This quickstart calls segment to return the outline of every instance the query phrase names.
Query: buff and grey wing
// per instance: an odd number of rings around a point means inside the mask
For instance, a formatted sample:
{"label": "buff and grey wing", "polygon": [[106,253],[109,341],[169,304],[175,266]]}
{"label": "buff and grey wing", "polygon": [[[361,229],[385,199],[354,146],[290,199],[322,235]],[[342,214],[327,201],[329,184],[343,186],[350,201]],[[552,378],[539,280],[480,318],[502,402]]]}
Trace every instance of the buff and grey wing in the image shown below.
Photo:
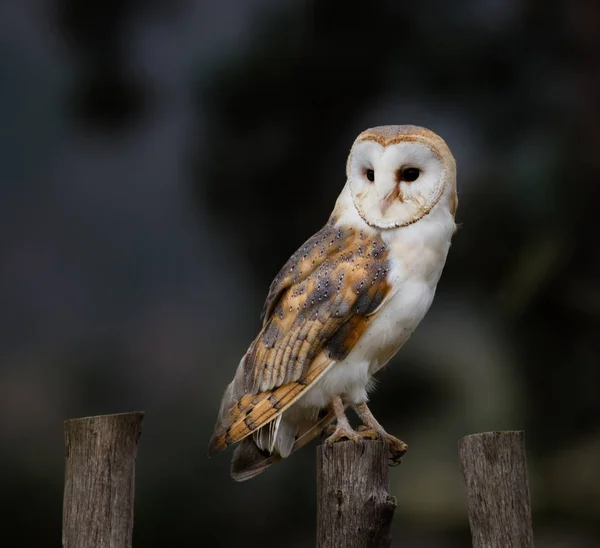
{"label": "buff and grey wing", "polygon": [[262,329],[241,362],[234,380],[225,392],[210,451],[216,452],[249,435],[276,418],[304,392],[333,363],[344,359],[365,330],[369,315],[379,307],[390,290],[386,277],[387,269],[387,251],[381,239],[349,227],[337,227],[330,222],[295,253],[274,280],[265,304]]}

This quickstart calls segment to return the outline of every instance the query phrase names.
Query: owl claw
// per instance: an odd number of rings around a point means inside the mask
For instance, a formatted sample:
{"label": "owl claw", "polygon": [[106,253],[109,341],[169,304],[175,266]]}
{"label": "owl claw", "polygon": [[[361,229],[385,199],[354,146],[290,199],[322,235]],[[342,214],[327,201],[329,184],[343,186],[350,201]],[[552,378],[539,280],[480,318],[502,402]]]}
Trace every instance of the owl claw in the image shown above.
{"label": "owl claw", "polygon": [[394,463],[389,465],[395,467],[401,463],[401,457],[406,453],[408,448],[407,444],[395,437],[388,434],[385,434],[382,438],[387,442],[390,453],[390,460]]}
{"label": "owl claw", "polygon": [[325,441],[331,447],[335,443],[341,441],[345,439],[353,442],[358,445],[362,445],[363,440],[361,436],[356,432],[348,425],[338,425],[333,432]]}
{"label": "owl claw", "polygon": [[382,439],[378,432],[372,428],[365,425],[362,425],[357,428],[357,433],[360,435],[362,439],[367,440],[377,440]]}
{"label": "owl claw", "polygon": [[357,434],[366,440],[383,440],[388,446],[390,454],[390,466],[396,466],[401,463],[401,458],[406,452],[408,448],[404,442],[388,434],[384,431],[382,431],[369,427],[365,425],[361,425],[357,430]]}
{"label": "owl claw", "polygon": [[330,435],[324,440],[330,446],[339,441],[348,440],[364,448],[364,440],[383,440],[388,446],[390,454],[389,458],[390,462],[389,466],[394,467],[401,464],[401,457],[407,452],[407,445],[402,441],[386,433],[370,427],[361,424],[355,432],[349,425],[343,425],[339,426],[330,425],[323,432]]}
{"label": "owl claw", "polygon": [[387,433],[377,421],[369,409],[366,403],[364,402],[353,406],[364,425],[358,428],[358,433],[366,439],[381,439],[387,444],[390,454],[391,465],[394,466],[400,464],[400,459],[406,452],[408,448],[404,442],[397,438]]}

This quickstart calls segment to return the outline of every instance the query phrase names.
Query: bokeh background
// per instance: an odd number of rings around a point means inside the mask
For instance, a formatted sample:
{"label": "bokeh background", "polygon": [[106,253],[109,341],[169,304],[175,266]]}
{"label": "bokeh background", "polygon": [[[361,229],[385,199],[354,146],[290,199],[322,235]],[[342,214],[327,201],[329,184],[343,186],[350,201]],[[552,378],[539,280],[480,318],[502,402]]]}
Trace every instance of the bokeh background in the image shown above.
{"label": "bokeh background", "polygon": [[445,137],[458,160],[460,223],[432,310],[414,336],[383,374],[371,407],[386,427],[409,443],[411,451],[390,477],[398,501],[392,545],[415,548],[469,546],[466,507],[457,456],[457,439],[468,433],[500,429],[526,429],[537,547],[591,547],[600,545],[600,256],[598,249],[600,186],[600,5],[593,0],[369,1],[216,0],[9,0],[0,4],[0,511],[3,540],[12,545],[43,548],[60,544],[64,452],[61,421],[70,417],[143,409],[147,413],[138,457],[135,546],[216,546],[306,547],[315,545],[315,447],[305,449],[251,482],[237,485],[228,478],[229,454],[207,460],[205,453],[222,391],[259,326],[259,314],[269,283],[288,256],[325,222],[344,183],[345,157],[356,134],[373,125],[407,123],[427,126]]}

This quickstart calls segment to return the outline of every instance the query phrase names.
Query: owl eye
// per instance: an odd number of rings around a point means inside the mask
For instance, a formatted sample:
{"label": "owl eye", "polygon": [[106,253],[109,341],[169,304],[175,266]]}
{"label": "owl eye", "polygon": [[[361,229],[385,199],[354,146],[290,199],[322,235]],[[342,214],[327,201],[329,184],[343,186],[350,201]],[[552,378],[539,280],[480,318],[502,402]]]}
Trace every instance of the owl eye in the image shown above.
{"label": "owl eye", "polygon": [[400,175],[400,179],[407,182],[412,182],[416,180],[419,176],[421,171],[417,168],[406,168],[402,170]]}
{"label": "owl eye", "polygon": [[370,169],[367,169],[366,172],[367,179],[371,182],[374,182],[375,178],[374,170]]}

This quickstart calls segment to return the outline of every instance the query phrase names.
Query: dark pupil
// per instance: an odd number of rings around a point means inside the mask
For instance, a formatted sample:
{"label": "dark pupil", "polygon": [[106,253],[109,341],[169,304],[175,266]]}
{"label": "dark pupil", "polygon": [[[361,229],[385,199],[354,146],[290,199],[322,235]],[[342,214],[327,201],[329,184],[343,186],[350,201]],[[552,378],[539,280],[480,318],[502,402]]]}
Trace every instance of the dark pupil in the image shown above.
{"label": "dark pupil", "polygon": [[371,169],[367,169],[366,173],[367,177],[370,182],[374,182],[375,177],[374,172],[375,171]]}
{"label": "dark pupil", "polygon": [[402,180],[409,182],[415,181],[418,177],[419,177],[420,173],[419,169],[415,168],[407,168],[402,171]]}

